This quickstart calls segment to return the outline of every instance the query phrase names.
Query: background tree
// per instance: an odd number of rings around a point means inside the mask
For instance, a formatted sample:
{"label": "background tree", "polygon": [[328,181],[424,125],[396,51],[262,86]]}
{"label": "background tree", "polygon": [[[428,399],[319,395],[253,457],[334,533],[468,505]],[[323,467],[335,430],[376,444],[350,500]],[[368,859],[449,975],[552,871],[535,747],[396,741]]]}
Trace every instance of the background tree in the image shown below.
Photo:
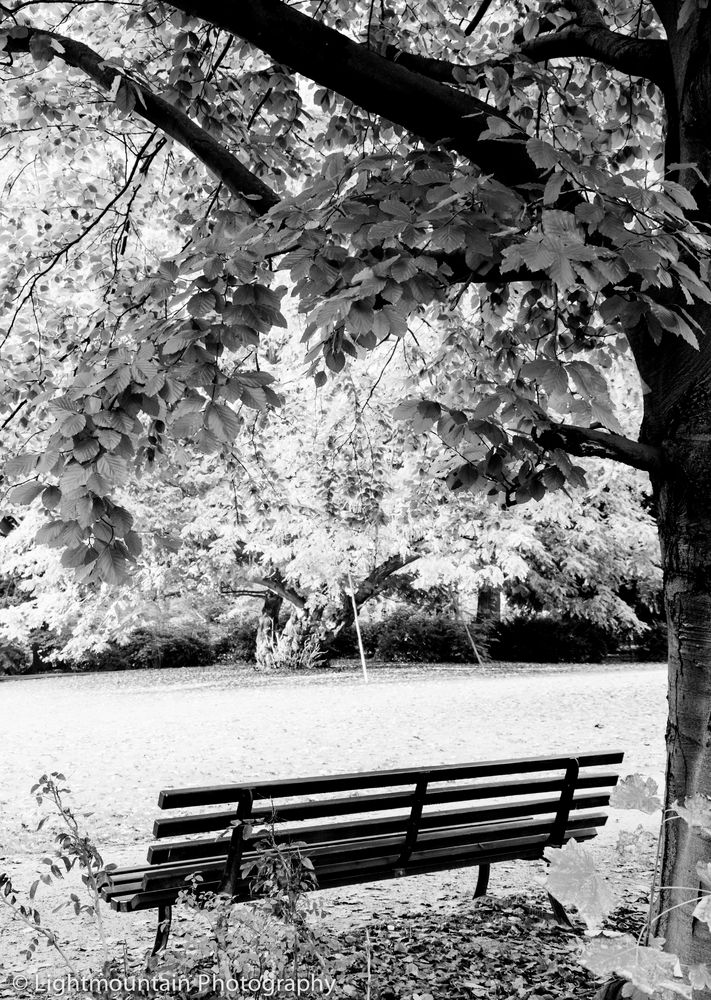
{"label": "background tree", "polygon": [[[167,433],[200,414],[194,440],[209,454],[234,441],[242,421],[236,407],[267,407],[280,402],[256,353],[260,334],[284,321],[275,273],[287,274],[308,322],[309,362],[319,384],[359,354],[403,337],[421,321],[443,332],[443,356],[454,363],[445,391],[424,394],[420,377],[399,414],[414,435],[435,428],[447,451],[438,470],[454,489],[482,489],[498,502],[521,503],[583,480],[576,456],[606,457],[651,474],[661,542],[670,649],[667,801],[711,794],[711,592],[709,373],[711,294],[708,287],[711,64],[711,12],[695,0],[658,0],[654,4],[568,0],[565,6],[514,2],[389,4],[258,1],[248,4],[184,3],[110,6],[21,3],[4,11],[4,160],[13,180],[2,219],[6,421],[26,427],[22,450],[7,467],[17,502],[39,495],[55,516],[41,532],[62,540],[80,581],[120,580],[139,547],[113,494],[129,463],[152,463]],[[709,927],[677,903],[693,896],[710,847],[698,829],[666,823],[662,871],[662,890],[657,930],[687,966],[709,954]],[[629,349],[644,387],[644,418],[639,437],[624,434],[614,414],[605,376]],[[60,286],[74,301],[68,314],[56,310]],[[89,294],[99,290],[102,306],[90,313]]]}

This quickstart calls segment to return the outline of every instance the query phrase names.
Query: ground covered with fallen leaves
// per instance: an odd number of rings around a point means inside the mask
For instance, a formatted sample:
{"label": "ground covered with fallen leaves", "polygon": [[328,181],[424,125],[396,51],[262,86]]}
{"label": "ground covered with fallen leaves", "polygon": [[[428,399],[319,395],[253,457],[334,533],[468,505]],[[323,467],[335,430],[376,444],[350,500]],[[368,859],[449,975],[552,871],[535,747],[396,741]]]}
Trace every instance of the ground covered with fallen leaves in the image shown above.
{"label": "ground covered with fallen leaves", "polygon": [[[368,929],[372,946],[371,993],[382,1000],[435,1000],[446,997],[452,1000],[470,1000],[474,998],[520,998],[586,1000],[593,997],[599,985],[578,962],[579,939],[575,931],[560,926],[545,913],[545,897],[516,894],[502,899],[487,896],[451,914],[414,913],[401,915],[397,923],[383,922]],[[368,974],[362,963],[350,972],[350,983],[341,986],[344,996],[360,997],[367,994]]]}
{"label": "ground covered with fallen leaves", "polygon": [[[143,861],[160,788],[402,766],[412,766],[585,749],[623,748],[627,756],[621,773],[639,772],[662,780],[666,681],[662,667],[633,665],[473,668],[393,668],[373,671],[366,686],[355,665],[330,674],[262,678],[240,667],[17,679],[0,683],[2,783],[0,787],[0,870],[8,870],[17,886],[29,887],[50,845],[44,831],[36,832],[38,813],[28,789],[42,772],[58,769],[68,776],[74,808],[109,862]],[[475,868],[323,892],[328,921],[346,954],[361,954],[366,927],[371,942],[370,973],[362,957],[340,978],[335,995],[385,1000],[420,1000],[468,997],[594,997],[596,982],[575,962],[583,929],[563,930],[550,919],[544,888],[544,864],[513,862],[493,867],[489,897],[474,901]],[[619,903],[611,927],[634,933],[645,916],[653,860],[657,817],[615,810],[593,849]],[[41,886],[36,903],[83,968],[96,967],[98,947],[89,927],[56,907],[77,885]],[[139,962],[153,941],[155,914],[108,915],[106,927],[111,949]],[[42,948],[30,963],[18,957],[27,935],[0,915],[0,974],[57,971],[52,952]],[[194,932],[189,917],[178,917],[172,943],[178,953]],[[0,985],[1,997],[22,995]]]}

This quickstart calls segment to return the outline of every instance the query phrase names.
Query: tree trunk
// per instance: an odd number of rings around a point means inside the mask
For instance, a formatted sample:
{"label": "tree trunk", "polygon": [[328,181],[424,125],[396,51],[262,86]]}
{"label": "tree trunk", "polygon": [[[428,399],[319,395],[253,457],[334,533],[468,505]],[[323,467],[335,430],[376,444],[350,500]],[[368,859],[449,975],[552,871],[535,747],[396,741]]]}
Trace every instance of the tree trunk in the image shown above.
{"label": "tree trunk", "polygon": [[502,597],[501,588],[492,588],[483,588],[478,592],[477,611],[477,621],[481,622],[486,621],[500,621],[501,617],[501,603]]}
{"label": "tree trunk", "polygon": [[[658,492],[658,518],[664,570],[664,590],[669,632],[669,713],[666,736],[667,756],[666,808],[695,794],[711,796],[711,503],[711,413],[706,402],[701,413],[691,414],[677,433],[675,455],[680,470],[674,478],[663,483]],[[692,917],[700,886],[697,864],[711,862],[711,841],[668,812],[665,816],[661,878],[661,886],[683,887],[661,890],[657,905],[658,921],[652,926],[653,933],[666,939],[665,949],[679,955],[683,964],[711,963],[711,933],[707,924]],[[695,997],[711,998],[711,990],[694,992]]]}
{"label": "tree trunk", "polygon": [[[711,308],[704,303],[693,306],[693,317],[706,332],[696,350],[666,332],[655,348],[632,335],[631,342],[641,375],[647,385],[642,439],[663,446],[668,471],[654,484],[664,573],[664,590],[669,636],[666,808],[697,794],[711,797],[711,503]],[[711,176],[711,147],[708,124],[711,107],[711,13],[707,7],[695,6],[690,23],[681,23],[676,3],[661,7],[674,69],[674,93],[667,96],[666,163],[696,164],[704,178]],[[665,949],[678,955],[685,966],[711,962],[711,933],[707,924],[691,917],[701,884],[696,865],[711,862],[711,841],[667,811],[662,828],[661,886],[675,887],[660,890],[652,932],[666,939]],[[699,221],[711,221],[711,198],[708,187],[691,168],[681,168],[678,179],[697,197]],[[694,991],[694,997],[711,1000],[711,989]]]}
{"label": "tree trunk", "polygon": [[265,626],[258,638],[256,661],[257,668],[264,671],[305,669],[316,666],[326,666],[327,660],[323,651],[323,642],[320,613],[316,611],[311,613],[294,609],[282,627],[276,622]]}
{"label": "tree trunk", "polygon": [[283,597],[271,591],[267,591],[265,595],[263,605],[258,622],[255,653],[255,662],[258,669],[266,669],[270,651],[278,631],[279,616],[283,603]]}

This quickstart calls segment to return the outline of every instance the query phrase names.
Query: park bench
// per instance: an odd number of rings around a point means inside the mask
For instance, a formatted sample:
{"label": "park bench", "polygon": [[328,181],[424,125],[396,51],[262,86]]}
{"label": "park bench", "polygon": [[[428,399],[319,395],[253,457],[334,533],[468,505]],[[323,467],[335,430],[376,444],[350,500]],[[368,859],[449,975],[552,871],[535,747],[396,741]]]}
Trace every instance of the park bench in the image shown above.
{"label": "park bench", "polygon": [[[200,876],[200,891],[227,891],[239,901],[250,897],[250,885],[241,868],[255,857],[254,842],[261,839],[256,824],[270,824],[276,844],[300,843],[313,864],[320,889],[478,865],[476,897],[486,892],[491,864],[512,859],[541,859],[546,845],[560,846],[573,837],[580,842],[594,837],[607,818],[604,811],[618,776],[608,768],[623,761],[623,752],[607,751],[416,768],[165,790],[159,794],[160,809],[182,812],[156,819],[153,832],[156,842],[148,848],[148,864],[113,870],[101,896],[118,911],[158,910],[158,927],[153,954],[165,948],[170,930],[171,908],[192,877]],[[225,809],[204,811],[218,805]]]}

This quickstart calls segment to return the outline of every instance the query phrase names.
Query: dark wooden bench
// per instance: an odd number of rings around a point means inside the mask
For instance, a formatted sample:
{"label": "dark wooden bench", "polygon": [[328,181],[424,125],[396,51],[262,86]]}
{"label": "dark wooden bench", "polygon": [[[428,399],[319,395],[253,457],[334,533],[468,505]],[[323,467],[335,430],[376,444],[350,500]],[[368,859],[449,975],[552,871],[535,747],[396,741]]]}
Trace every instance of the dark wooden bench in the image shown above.
{"label": "dark wooden bench", "polygon": [[[249,898],[250,889],[240,870],[254,856],[255,826],[250,843],[243,823],[272,823],[277,843],[302,842],[314,866],[319,889],[478,865],[476,897],[487,891],[490,864],[513,859],[540,859],[547,844],[560,846],[573,837],[580,842],[594,837],[607,818],[604,811],[618,776],[608,768],[623,761],[623,752],[608,751],[462,764],[168,790],[160,792],[159,807],[164,810],[193,810],[156,819],[153,832],[157,841],[148,848],[148,864],[113,871],[101,894],[118,911],[159,910],[154,954],[167,945],[173,903],[193,875],[201,876],[201,891],[228,891],[237,899]],[[227,808],[204,811],[213,805]]]}

